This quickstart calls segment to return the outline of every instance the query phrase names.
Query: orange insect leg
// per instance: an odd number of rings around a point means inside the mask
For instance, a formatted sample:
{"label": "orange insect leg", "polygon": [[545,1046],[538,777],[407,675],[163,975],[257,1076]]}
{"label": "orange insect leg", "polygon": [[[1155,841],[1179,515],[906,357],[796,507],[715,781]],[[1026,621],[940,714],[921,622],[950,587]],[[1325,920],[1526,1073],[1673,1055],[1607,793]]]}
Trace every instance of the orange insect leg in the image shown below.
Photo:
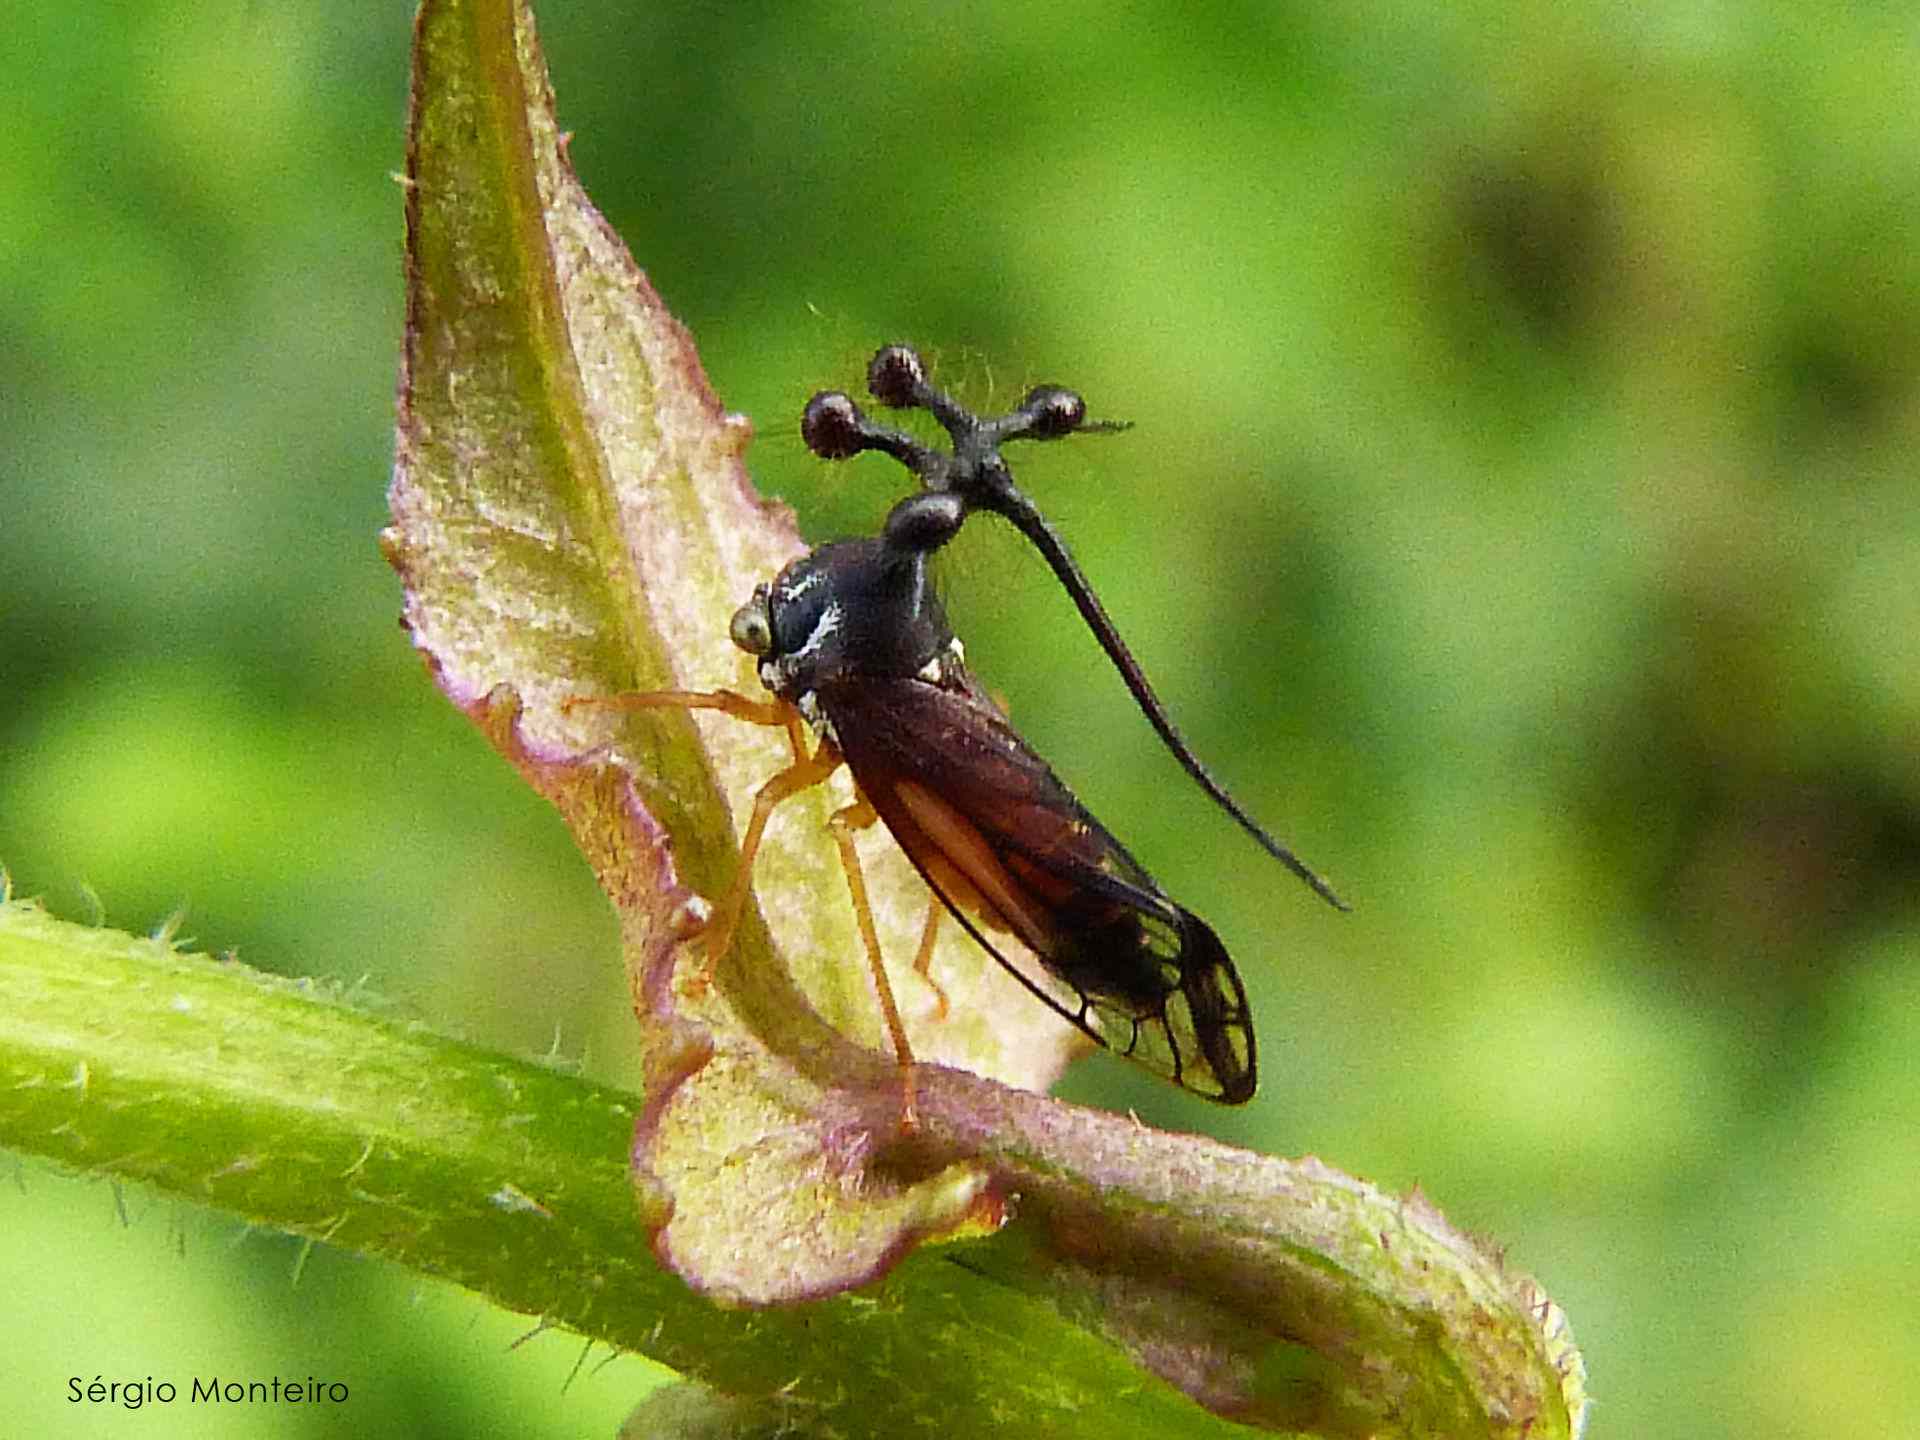
{"label": "orange insect leg", "polygon": [[931,966],[944,906],[937,895],[930,895],[925,923],[913,969],[934,992],[937,999],[936,1019],[943,1022],[948,1018],[951,1006],[947,992],[931,974]]}
{"label": "orange insect leg", "polygon": [[[695,995],[710,985],[717,964],[730,947],[751,890],[752,867],[772,811],[786,799],[829,778],[845,761],[831,740],[823,740],[811,757],[807,754],[804,716],[785,700],[759,701],[735,692],[659,691],[600,697],[576,697],[563,703],[564,710],[589,704],[621,709],[711,709],[757,725],[786,730],[795,760],[764,783],[756,793],[750,819],[741,844],[741,862],[734,881],[715,908],[704,937],[705,957],[701,971],[688,984]],[[910,1129],[916,1122],[912,1050],[889,982],[853,833],[870,826],[879,817],[864,796],[830,817],[829,828],[840,854],[861,938],[869,959],[879,1002],[902,1075],[903,1124]],[[936,935],[937,899],[928,919],[915,967],[940,996],[940,1016],[947,1014],[947,996],[927,972]]]}
{"label": "orange insect leg", "polygon": [[871,826],[879,817],[864,795],[834,814],[827,823],[840,852],[858,928],[871,965],[876,991],[901,1072],[903,1100],[902,1124],[910,1130],[917,1124],[915,1084],[911,1049],[887,974],[853,833]]}

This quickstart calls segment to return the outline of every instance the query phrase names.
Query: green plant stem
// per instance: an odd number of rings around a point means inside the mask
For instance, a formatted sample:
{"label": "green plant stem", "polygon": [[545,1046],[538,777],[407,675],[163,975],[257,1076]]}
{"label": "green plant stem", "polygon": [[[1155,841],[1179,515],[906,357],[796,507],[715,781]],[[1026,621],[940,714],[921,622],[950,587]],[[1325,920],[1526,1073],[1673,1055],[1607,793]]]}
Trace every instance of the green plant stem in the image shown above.
{"label": "green plant stem", "polygon": [[854,1415],[835,1413],[840,1433],[907,1434],[925,1417],[967,1415],[972,1435],[1026,1435],[1041,1414],[1051,1436],[1228,1435],[1247,1432],[1202,1410],[1045,1305],[935,1254],[919,1254],[861,1293],[783,1311],[722,1311],[661,1270],[645,1248],[624,1163],[637,1097],[364,1013],[321,989],[174,949],[166,942],[58,921],[26,902],[0,904],[0,1145],[94,1175],[137,1181],[243,1218],[457,1281],[502,1305],[657,1360],[724,1390],[765,1395],[790,1384],[799,1421],[813,1398],[863,1397]]}

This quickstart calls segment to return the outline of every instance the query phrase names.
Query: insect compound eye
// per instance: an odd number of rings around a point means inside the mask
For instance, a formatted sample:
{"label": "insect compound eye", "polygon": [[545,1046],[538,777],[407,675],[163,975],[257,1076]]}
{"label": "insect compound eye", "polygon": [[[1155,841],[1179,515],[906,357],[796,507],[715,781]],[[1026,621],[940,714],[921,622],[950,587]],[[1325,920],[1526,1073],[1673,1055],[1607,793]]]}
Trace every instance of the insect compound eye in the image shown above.
{"label": "insect compound eye", "polygon": [[929,552],[947,543],[960,529],[966,514],[965,502],[960,495],[950,491],[926,491],[905,498],[896,504],[887,519],[884,529],[885,540],[892,546],[915,552]]}
{"label": "insect compound eye", "polygon": [[925,368],[918,354],[908,346],[896,344],[884,347],[875,354],[868,367],[868,392],[883,404],[891,408],[908,408],[918,403],[918,396],[926,382]]}
{"label": "insect compound eye", "polygon": [[735,612],[730,622],[729,633],[732,642],[742,651],[755,656],[764,657],[772,651],[771,621],[766,591],[762,588],[756,590],[754,597]]}
{"label": "insect compound eye", "polygon": [[801,435],[809,450],[818,457],[830,460],[844,460],[867,448],[867,434],[864,416],[850,397],[839,391],[824,391],[815,394],[807,403],[801,419]]}
{"label": "insect compound eye", "polygon": [[1085,402],[1076,392],[1056,386],[1039,386],[1030,391],[1020,407],[1020,413],[1027,418],[1029,427],[1027,433],[1037,439],[1053,439],[1069,434],[1081,427],[1086,417]]}

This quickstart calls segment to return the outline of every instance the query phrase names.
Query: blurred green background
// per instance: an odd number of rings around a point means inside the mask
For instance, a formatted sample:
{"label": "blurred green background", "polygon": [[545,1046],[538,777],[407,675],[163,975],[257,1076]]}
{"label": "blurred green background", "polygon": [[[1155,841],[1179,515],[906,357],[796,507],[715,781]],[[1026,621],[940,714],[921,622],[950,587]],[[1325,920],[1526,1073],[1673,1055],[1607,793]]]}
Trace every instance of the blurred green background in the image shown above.
{"label": "blurred green background", "polygon": [[[1039,379],[1071,384],[1133,432],[1029,451],[1019,461],[1202,754],[1356,904],[1329,913],[1184,784],[1038,562],[1008,535],[972,526],[947,569],[953,610],[977,667],[1081,795],[1236,951],[1261,1023],[1264,1089],[1244,1112],[1219,1112],[1099,1058],[1070,1079],[1069,1094],[1427,1192],[1455,1222],[1497,1240],[1565,1306],[1591,1366],[1596,1436],[1906,1435],[1920,1392],[1920,718],[1920,37],[1909,5],[1271,5],[546,5],[540,19],[574,159],[589,188],[701,346],[717,391],[761,429],[749,462],[816,540],[873,528],[902,483],[881,461],[824,466],[793,438],[799,404],[820,385],[853,386],[876,343],[910,338],[969,399],[1006,403]],[[17,7],[9,22],[0,260],[0,863],[57,912],[144,931],[184,909],[188,935],[272,970],[360,980],[404,1014],[631,1084],[633,1050],[611,919],[558,822],[432,690],[396,622],[398,587],[379,555],[398,338],[406,5],[193,3]],[[465,1298],[376,1264],[299,1246],[153,1195],[71,1180],[24,1161],[0,1196],[0,1393],[22,1434],[115,1433],[121,1420],[66,1404],[66,1376],[320,1375],[353,1385],[347,1413],[140,1411],[141,1434],[607,1434],[654,1372],[581,1347]]]}

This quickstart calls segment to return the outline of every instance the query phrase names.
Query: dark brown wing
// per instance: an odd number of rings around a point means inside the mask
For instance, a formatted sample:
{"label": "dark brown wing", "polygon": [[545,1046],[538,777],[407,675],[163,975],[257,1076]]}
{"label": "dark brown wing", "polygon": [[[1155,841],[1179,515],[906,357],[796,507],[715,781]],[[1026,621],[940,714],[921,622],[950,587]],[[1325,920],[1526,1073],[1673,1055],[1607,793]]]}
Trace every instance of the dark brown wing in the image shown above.
{"label": "dark brown wing", "polygon": [[[1219,939],[1205,922],[1170,899],[1130,854],[1075,798],[969,677],[944,686],[919,679],[860,678],[819,688],[819,702],[859,786],[928,883],[976,940],[1032,991],[1091,1037],[1194,1093],[1231,1104],[1251,1098],[1256,1082],[1254,1038],[1244,988]],[[1011,933],[1036,955],[1048,974],[1075,992],[1072,1002],[1012,961],[989,933]]]}

